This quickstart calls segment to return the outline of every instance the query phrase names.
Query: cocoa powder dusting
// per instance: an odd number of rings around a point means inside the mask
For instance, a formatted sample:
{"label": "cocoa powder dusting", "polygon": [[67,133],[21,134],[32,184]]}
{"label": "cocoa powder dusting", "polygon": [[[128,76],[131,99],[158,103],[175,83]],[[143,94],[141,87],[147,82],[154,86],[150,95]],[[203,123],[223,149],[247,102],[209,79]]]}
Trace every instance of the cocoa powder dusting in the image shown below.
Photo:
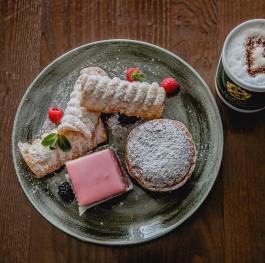
{"label": "cocoa powder dusting", "polygon": [[250,76],[255,77],[257,73],[258,74],[265,74],[265,65],[257,66],[254,65],[254,57],[253,52],[254,54],[254,49],[258,47],[263,47],[264,49],[264,51],[262,55],[265,57],[265,37],[261,36],[251,36],[253,37],[249,37],[245,45],[246,47],[246,57],[247,69],[248,73]]}

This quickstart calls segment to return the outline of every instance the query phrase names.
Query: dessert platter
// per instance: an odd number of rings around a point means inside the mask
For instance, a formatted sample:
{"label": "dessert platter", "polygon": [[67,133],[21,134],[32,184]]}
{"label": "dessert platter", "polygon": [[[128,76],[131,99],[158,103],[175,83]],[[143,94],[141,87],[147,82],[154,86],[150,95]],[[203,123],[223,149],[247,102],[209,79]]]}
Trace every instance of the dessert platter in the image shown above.
{"label": "dessert platter", "polygon": [[107,40],[85,45],[71,51],[58,58],[44,69],[33,82],[22,99],[15,118],[12,136],[12,150],[14,164],[19,181],[25,193],[34,207],[51,223],[65,232],[85,241],[103,244],[121,245],[141,243],[158,237],[174,229],[194,213],[204,200],[211,189],[218,173],[222,157],[223,143],[223,134],[221,120],[217,107],[208,87],[198,74],[185,62],[170,52],[148,43],[129,40]]}

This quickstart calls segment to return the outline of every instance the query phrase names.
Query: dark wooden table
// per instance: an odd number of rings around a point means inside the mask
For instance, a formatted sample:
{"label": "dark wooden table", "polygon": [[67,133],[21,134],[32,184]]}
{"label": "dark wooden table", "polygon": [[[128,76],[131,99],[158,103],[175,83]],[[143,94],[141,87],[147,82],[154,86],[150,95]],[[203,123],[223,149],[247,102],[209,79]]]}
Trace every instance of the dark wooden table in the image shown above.
{"label": "dark wooden table", "polygon": [[173,232],[159,239],[142,245],[122,248],[101,246],[79,241],[53,227],[35,211],[26,198],[18,182],[12,163],[10,141],[13,120],[19,103],[28,86],[41,69],[57,57],[67,51],[82,44],[102,39],[117,38],[138,39],[156,44],[172,51],[190,63],[204,78],[215,96],[214,79],[217,64],[225,37],[234,26],[245,20],[265,16],[265,0],[240,1],[236,0],[217,1],[209,0],[186,1],[156,0],[141,1],[111,0],[64,0],[0,0],[0,154],[1,168],[0,181],[0,262],[87,262],[91,263],[136,262],[265,262],[265,113],[246,115],[233,112],[228,109],[217,99],[223,121],[225,146],[222,166],[217,180],[208,198],[196,213],[186,222]]}

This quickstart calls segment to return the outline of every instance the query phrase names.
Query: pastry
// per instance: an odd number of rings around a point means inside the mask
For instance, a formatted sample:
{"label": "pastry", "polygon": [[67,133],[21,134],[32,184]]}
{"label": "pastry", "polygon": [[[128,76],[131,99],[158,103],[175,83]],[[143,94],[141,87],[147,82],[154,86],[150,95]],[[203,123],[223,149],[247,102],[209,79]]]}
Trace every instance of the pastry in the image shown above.
{"label": "pastry", "polygon": [[110,149],[100,151],[66,162],[66,166],[71,184],[78,202],[80,215],[89,208],[126,192],[133,188],[130,180],[123,170],[114,152]]}
{"label": "pastry", "polygon": [[146,122],[142,125],[138,126],[131,131],[127,139],[125,154],[125,160],[128,171],[131,177],[137,180],[140,185],[148,190],[162,192],[173,190],[178,188],[184,184],[191,175],[195,167],[196,161],[196,152],[194,143],[191,135],[183,123],[174,120],[166,119],[159,119]]}
{"label": "pastry", "polygon": [[81,132],[84,136],[88,138],[92,137],[95,130],[96,125],[100,122],[99,119],[100,113],[91,112],[87,111],[80,105],[81,95],[81,84],[86,77],[92,75],[97,75],[106,77],[108,76],[106,72],[100,68],[96,67],[90,67],[84,69],[80,71],[80,75],[76,82],[73,90],[70,95],[70,99],[64,112],[64,115],[58,128],[58,132],[64,134],[70,131],[77,132]]}
{"label": "pastry", "polygon": [[34,140],[32,144],[19,142],[18,146],[25,161],[32,171],[37,177],[42,177],[58,169],[64,165],[65,161],[73,159],[83,155],[97,146],[97,144],[104,142],[107,138],[107,136],[102,122],[99,118],[99,113],[87,112],[80,106],[80,92],[82,79],[91,74],[97,75],[107,76],[106,72],[99,68],[92,67],[81,70],[79,77],[75,83],[73,91],[70,96],[70,99],[65,110],[65,113],[58,128],[49,133],[57,133],[65,136],[71,144],[71,150],[67,152],[62,151],[58,146],[55,149],[51,150],[41,144],[43,138],[49,134],[45,134],[39,139]]}
{"label": "pastry", "polygon": [[160,118],[164,109],[165,93],[164,89],[160,87],[158,83],[154,83],[150,84],[146,82],[138,82],[140,81],[129,82],[116,77],[112,79],[106,76],[96,75],[87,75],[82,79],[81,90],[81,105],[89,111],[109,113],[115,113],[119,112],[128,116],[136,116],[145,119],[151,119]]}

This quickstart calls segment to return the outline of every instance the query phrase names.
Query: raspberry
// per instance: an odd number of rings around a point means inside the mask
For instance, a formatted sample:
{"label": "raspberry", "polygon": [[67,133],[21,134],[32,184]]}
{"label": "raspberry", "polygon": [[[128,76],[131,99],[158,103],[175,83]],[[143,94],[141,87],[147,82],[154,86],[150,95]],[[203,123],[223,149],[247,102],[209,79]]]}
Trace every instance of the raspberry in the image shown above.
{"label": "raspberry", "polygon": [[145,75],[137,68],[129,68],[126,73],[125,75],[126,79],[130,82],[137,81],[143,81],[145,79]]}
{"label": "raspberry", "polygon": [[165,90],[167,94],[168,94],[172,93],[180,88],[180,84],[177,81],[177,80],[171,77],[167,77],[169,78],[165,78],[160,84],[160,86],[162,86]]}
{"label": "raspberry", "polygon": [[49,118],[51,121],[52,122],[56,124],[58,124],[61,120],[63,116],[63,110],[59,109],[61,108],[55,107],[51,107],[53,108],[49,108],[48,113]]}

